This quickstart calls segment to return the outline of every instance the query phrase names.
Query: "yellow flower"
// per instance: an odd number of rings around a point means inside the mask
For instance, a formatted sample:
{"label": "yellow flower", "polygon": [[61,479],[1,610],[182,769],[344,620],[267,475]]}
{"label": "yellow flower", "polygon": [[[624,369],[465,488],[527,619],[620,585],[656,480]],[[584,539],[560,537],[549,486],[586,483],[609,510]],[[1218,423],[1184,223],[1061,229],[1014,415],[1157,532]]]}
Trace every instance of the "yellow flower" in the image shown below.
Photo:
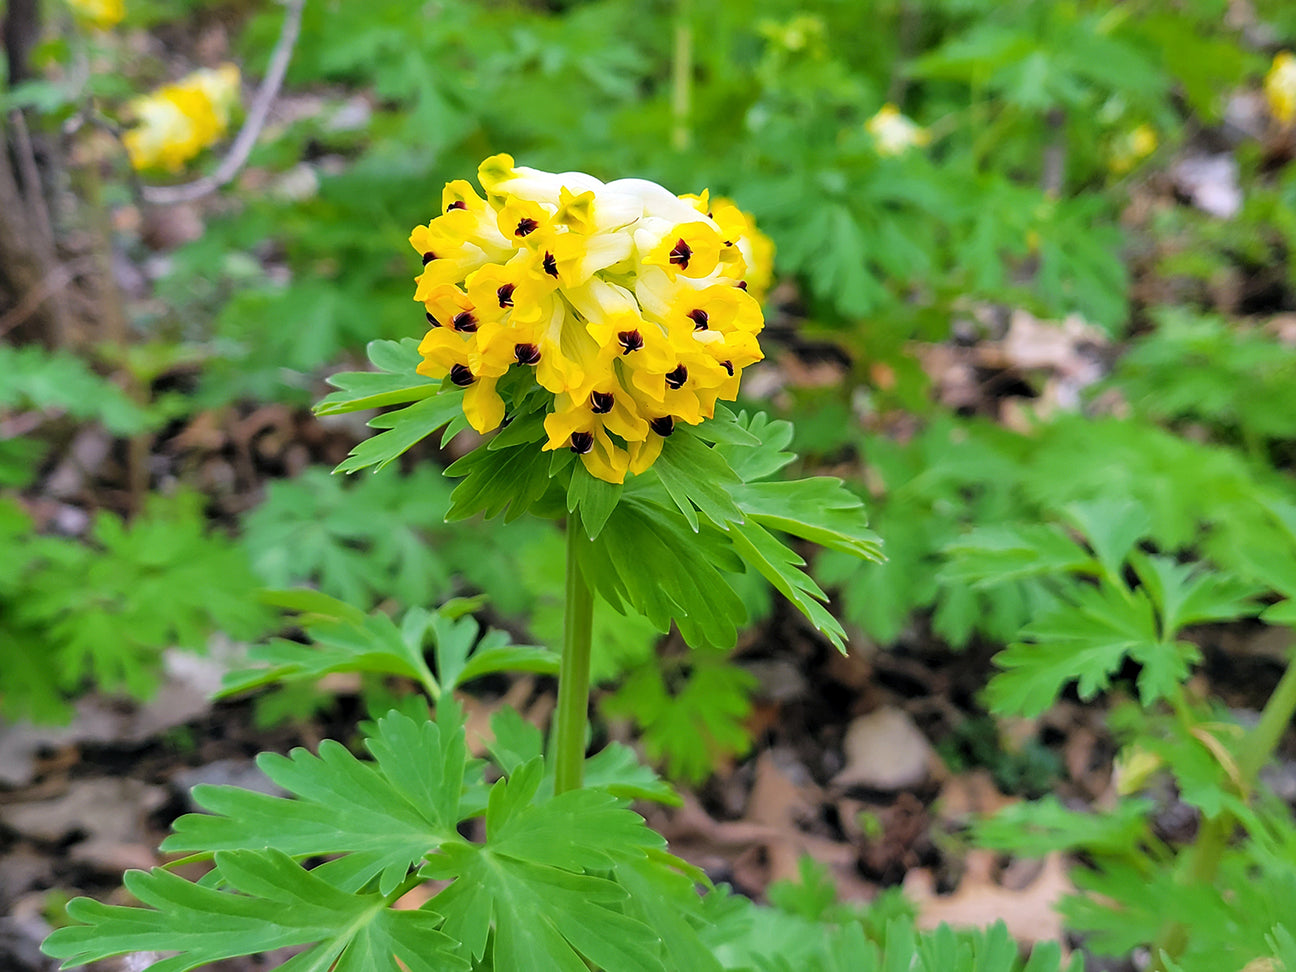
{"label": "yellow flower", "polygon": [[1296,58],[1288,51],[1282,51],[1275,56],[1264,83],[1265,94],[1273,117],[1282,125],[1289,125],[1296,117]]}
{"label": "yellow flower", "polygon": [[865,127],[869,134],[873,137],[877,153],[882,156],[899,156],[912,148],[926,146],[930,141],[930,133],[901,113],[895,105],[888,103],[866,122]]}
{"label": "yellow flower", "polygon": [[759,300],[763,299],[773,280],[774,246],[772,240],[757,229],[752,215],[743,211],[730,199],[719,197],[712,201],[705,190],[701,195],[684,195],[679,198],[691,203],[697,211],[705,214],[717,224],[725,241],[734,241],[746,267],[743,289]]}
{"label": "yellow flower", "polygon": [[678,422],[696,424],[714,415],[717,400],[734,400],[743,368],[762,358],[757,337],[764,324],[757,297],[769,283],[772,248],[744,212],[729,200],[676,196],[654,183],[631,178],[606,184],[584,173],[551,173],[516,165],[509,155],[485,159],[478,171],[483,197],[463,180],[447,183],[438,215],[412,231],[409,241],[424,263],[416,280],[415,299],[424,305],[428,330],[421,343],[419,372],[464,388],[464,412],[473,428],[484,433],[502,424],[511,400],[539,389],[553,396],[546,408],[544,450],[570,448],[593,476],[616,483],[650,468]]}
{"label": "yellow flower", "polygon": [[1108,164],[1110,171],[1118,175],[1128,172],[1139,162],[1154,152],[1159,144],[1155,130],[1144,122],[1116,140],[1109,155]]}
{"label": "yellow flower", "polygon": [[67,0],[77,20],[89,26],[102,30],[110,29],[122,20],[125,12],[123,0]]}
{"label": "yellow flower", "polygon": [[715,224],[708,220],[671,225],[661,218],[644,221],[650,224],[636,233],[638,243],[649,251],[642,258],[643,265],[661,267],[673,281],[678,273],[694,279],[710,276],[720,263],[724,242]]}
{"label": "yellow flower", "polygon": [[180,81],[133,100],[128,107],[138,124],[125,133],[123,140],[133,166],[140,170],[160,168],[173,172],[225,135],[239,92],[239,71],[233,64],[226,64],[219,68],[196,71]]}

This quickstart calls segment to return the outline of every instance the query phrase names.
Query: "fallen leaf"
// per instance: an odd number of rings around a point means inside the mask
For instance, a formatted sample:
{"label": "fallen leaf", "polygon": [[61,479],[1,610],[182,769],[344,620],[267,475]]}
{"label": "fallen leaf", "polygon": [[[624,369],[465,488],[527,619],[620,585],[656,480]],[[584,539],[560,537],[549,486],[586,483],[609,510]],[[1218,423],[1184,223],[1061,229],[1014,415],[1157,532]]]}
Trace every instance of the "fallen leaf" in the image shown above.
{"label": "fallen leaf", "polygon": [[484,701],[471,695],[461,694],[458,698],[465,712],[467,746],[470,756],[479,757],[486,755],[488,745],[494,738],[489,722],[498,710],[506,706],[516,709],[529,721],[533,721],[531,712],[522,710],[524,705],[534,692],[535,680],[529,677],[523,677],[516,680],[504,695],[494,699]]}
{"label": "fallen leaf", "polygon": [[945,781],[934,807],[938,819],[945,824],[957,827],[965,826],[974,816],[991,815],[1006,806],[1019,801],[1000,792],[989,770],[981,767],[966,772],[952,775]]}
{"label": "fallen leaf", "polygon": [[1228,219],[1236,215],[1242,206],[1243,196],[1238,183],[1239,168],[1236,160],[1230,152],[1212,155],[1191,155],[1182,159],[1172,167],[1170,174],[1177,188],[1197,208],[1217,218]]}
{"label": "fallen leaf", "polygon": [[109,777],[76,781],[61,795],[54,798],[0,806],[0,822],[30,839],[51,844],[73,839],[68,852],[70,858],[110,873],[115,873],[127,868],[148,868],[155,864],[154,837],[147,825],[146,816],[166,803],[166,790],[129,777]]}
{"label": "fallen leaf", "polygon": [[1049,854],[1034,881],[1019,890],[1007,889],[994,880],[995,853],[987,850],[971,850],[966,857],[967,870],[956,891],[948,895],[938,895],[935,890],[935,877],[929,869],[912,869],[902,882],[905,893],[919,908],[917,927],[930,930],[944,922],[957,927],[981,927],[1003,920],[1012,935],[1020,942],[1031,944],[1042,941],[1063,941],[1062,919],[1055,909],[1060,899],[1073,890],[1060,854]]}

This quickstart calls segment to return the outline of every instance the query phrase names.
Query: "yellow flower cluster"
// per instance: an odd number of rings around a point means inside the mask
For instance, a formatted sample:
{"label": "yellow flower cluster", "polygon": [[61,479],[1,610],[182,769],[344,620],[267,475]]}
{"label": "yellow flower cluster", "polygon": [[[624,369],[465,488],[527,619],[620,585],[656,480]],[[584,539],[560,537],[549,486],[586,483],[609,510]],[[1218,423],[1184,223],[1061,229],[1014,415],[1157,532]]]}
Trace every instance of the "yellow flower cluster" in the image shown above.
{"label": "yellow flower cluster", "polygon": [[103,30],[113,27],[124,18],[124,0],[68,0],[69,6],[78,20],[93,27]]}
{"label": "yellow flower cluster", "polygon": [[1290,124],[1296,117],[1296,59],[1290,51],[1282,51],[1275,56],[1265,79],[1264,88],[1272,116],[1282,125]]}
{"label": "yellow flower cluster", "polygon": [[501,425],[506,406],[496,386],[511,368],[532,369],[535,383],[554,396],[544,422],[546,449],[571,448],[595,477],[616,483],[651,466],[677,421],[695,425],[714,414],[716,400],[734,400],[743,368],[763,358],[756,336],[764,325],[759,299],[771,279],[772,245],[731,201],[701,195],[677,197],[655,183],[633,178],[604,183],[582,172],[552,173],[519,166],[506,154],[485,160],[477,172],[485,199],[465,180],[450,181],[444,189],[441,215],[414,229],[409,242],[424,260],[414,299],[424,305],[429,330],[420,345],[420,373],[449,379],[465,389],[463,410],[473,428],[482,434]]}
{"label": "yellow flower cluster", "polygon": [[228,128],[231,113],[239,98],[240,74],[235,64],[225,64],[218,68],[198,70],[179,81],[133,100],[128,107],[138,121],[136,126],[125,133],[123,140],[133,166],[138,170],[161,168],[175,173],[185,163],[221,138]]}

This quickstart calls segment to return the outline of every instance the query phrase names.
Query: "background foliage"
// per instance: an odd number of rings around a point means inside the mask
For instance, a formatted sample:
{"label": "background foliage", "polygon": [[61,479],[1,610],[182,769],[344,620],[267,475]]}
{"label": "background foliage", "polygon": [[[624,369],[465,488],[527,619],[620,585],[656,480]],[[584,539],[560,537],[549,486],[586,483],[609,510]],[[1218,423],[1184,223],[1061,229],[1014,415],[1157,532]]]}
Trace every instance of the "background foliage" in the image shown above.
{"label": "background foliage", "polygon": [[[1296,17],[1283,2],[1038,0],[996,5],[957,0],[492,3],[308,0],[284,90],[243,175],[222,195],[176,211],[145,206],[112,130],[128,123],[131,95],[228,56],[253,80],[264,73],[285,12],[253,0],[128,0],[122,24],[97,31],[51,0],[24,74],[11,61],[3,96],[9,147],[30,128],[66,292],[23,312],[23,263],[6,253],[0,333],[0,714],[56,722],[87,689],[146,698],[157,687],[165,648],[200,650],[220,631],[311,687],[329,668],[303,664],[291,645],[382,644],[417,682],[428,610],[451,598],[529,642],[554,644],[560,626],[562,539],[549,521],[462,519],[475,508],[440,475],[469,445],[450,436],[398,455],[407,427],[385,410],[346,468],[390,467],[345,478],[328,472],[365,433],[340,406],[307,416],[328,375],[366,365],[396,374],[423,320],[410,300],[409,228],[434,214],[441,186],[496,150],[542,168],[649,177],[675,189],[733,196],[775,241],[779,281],[768,308],[769,379],[748,386],[761,407],[789,417],[751,431],[802,456],[791,474],[830,466],[867,505],[891,560],[883,570],[828,550],[789,588],[809,602],[821,584],[852,643],[899,651],[919,640],[998,655],[982,704],[994,716],[1038,715],[1058,698],[1132,698],[1115,730],[1127,752],[1146,752],[1204,818],[1238,820],[1249,836],[1224,853],[1217,882],[1184,896],[1182,856],[1152,833],[1137,786],[1097,825],[1044,798],[977,830],[983,845],[1030,854],[1062,849],[1086,855],[1066,917],[1096,950],[1126,952],[1172,921],[1230,932],[1203,936],[1178,958],[1183,970],[1240,967],[1257,956],[1291,957],[1294,926],[1263,901],[1291,900],[1295,845],[1285,813],[1220,773],[1241,753],[1237,718],[1183,688],[1202,658],[1202,625],[1290,625],[1295,591],[1296,136],[1259,93],[1274,53],[1296,45]],[[735,660],[734,646],[782,610],[780,596],[752,570],[724,579],[725,617],[682,632],[700,650],[683,653],[648,592],[630,591],[649,621],[616,613],[614,583],[597,606],[595,674],[605,717],[634,723],[645,755],[673,780],[694,784],[753,746],[753,676]],[[833,937],[817,954],[734,955],[731,967],[868,968],[906,924]],[[1014,352],[1021,314],[1060,335],[1075,321],[1087,326],[1061,360]],[[231,844],[215,862],[230,884],[250,891],[288,860],[250,862]],[[924,136],[892,153],[869,128],[886,103],[898,106]],[[306,586],[360,615],[282,614],[303,604],[257,592]],[[323,703],[315,692],[263,697],[265,719],[301,716]],[[364,905],[359,884],[310,927],[333,927]],[[413,924],[369,931],[435,950],[437,932]],[[989,939],[925,944],[932,955],[1000,948]],[[393,698],[377,667],[364,676],[377,714]],[[640,525],[625,511],[608,528],[630,546]],[[1191,169],[1205,160],[1220,168],[1207,199]],[[343,384],[334,404],[369,393]],[[807,920],[795,899],[779,921]],[[183,177],[213,168],[220,146]]]}

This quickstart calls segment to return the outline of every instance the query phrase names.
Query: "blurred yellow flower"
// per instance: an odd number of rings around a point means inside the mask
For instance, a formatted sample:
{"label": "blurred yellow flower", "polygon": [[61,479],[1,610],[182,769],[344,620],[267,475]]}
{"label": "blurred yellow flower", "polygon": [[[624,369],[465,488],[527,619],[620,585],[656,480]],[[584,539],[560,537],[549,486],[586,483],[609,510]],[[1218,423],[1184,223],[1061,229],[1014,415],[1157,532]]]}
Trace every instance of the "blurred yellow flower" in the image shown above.
{"label": "blurred yellow flower", "polygon": [[68,4],[78,21],[99,29],[109,29],[121,21],[125,13],[124,0],[68,0]]}
{"label": "blurred yellow flower", "polygon": [[137,120],[137,125],[125,133],[123,139],[133,167],[140,170],[160,168],[172,172],[178,171],[185,163],[219,140],[227,131],[233,108],[238,104],[240,77],[238,68],[231,63],[218,68],[195,71],[183,79],[130,102],[128,108]]}
{"label": "blurred yellow flower", "polygon": [[1119,137],[1112,146],[1108,161],[1109,170],[1115,174],[1123,174],[1129,171],[1138,163],[1155,151],[1159,143],[1155,130],[1145,122]]}
{"label": "blurred yellow flower", "polygon": [[902,154],[911,148],[924,146],[930,143],[930,133],[901,113],[895,105],[887,103],[874,116],[867,121],[865,127],[874,140],[876,150],[880,156],[896,156]]}
{"label": "blurred yellow flower", "polygon": [[633,178],[604,183],[582,172],[552,173],[515,165],[511,156],[498,155],[484,161],[477,171],[485,199],[462,179],[446,184],[440,215],[413,230],[409,241],[424,263],[413,298],[423,305],[428,329],[420,345],[420,372],[464,388],[463,413],[477,432],[488,432],[504,422],[506,407],[499,385],[511,373],[522,372],[527,388],[547,392],[543,450],[571,449],[594,477],[616,483],[651,466],[678,422],[696,425],[714,415],[717,400],[734,400],[743,368],[763,358],[756,336],[764,326],[758,297],[772,277],[772,245],[731,201],[700,195],[678,197],[656,184]]}
{"label": "blurred yellow flower", "polygon": [[810,51],[816,53],[822,51],[828,27],[822,17],[810,14],[799,14],[784,22],[766,19],[761,21],[758,26],[758,31],[772,43],[790,52]]}
{"label": "blurred yellow flower", "polygon": [[1273,117],[1283,125],[1290,124],[1296,117],[1296,58],[1288,51],[1282,51],[1275,56],[1264,83],[1265,94]]}
{"label": "blurred yellow flower", "polygon": [[1153,776],[1165,766],[1164,758],[1140,747],[1127,748],[1118,753],[1113,767],[1117,795],[1124,796],[1135,794],[1146,787]]}

